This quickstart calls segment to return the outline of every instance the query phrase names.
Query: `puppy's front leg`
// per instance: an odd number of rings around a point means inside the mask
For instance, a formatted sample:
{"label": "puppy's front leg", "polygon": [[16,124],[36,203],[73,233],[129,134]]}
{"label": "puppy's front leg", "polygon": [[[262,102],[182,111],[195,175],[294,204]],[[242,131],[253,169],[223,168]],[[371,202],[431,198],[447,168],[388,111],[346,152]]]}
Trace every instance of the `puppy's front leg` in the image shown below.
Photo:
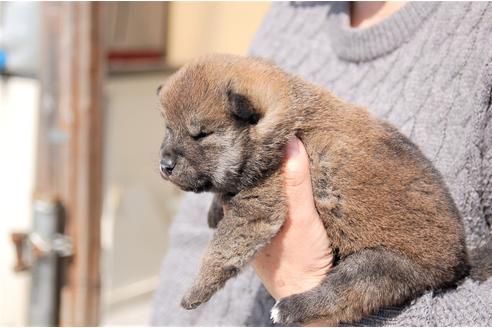
{"label": "puppy's front leg", "polygon": [[224,214],[223,207],[223,202],[221,198],[221,196],[216,194],[213,199],[210,207],[208,213],[208,217],[207,219],[209,227],[215,229],[217,226],[219,221],[223,218]]}
{"label": "puppy's front leg", "polygon": [[236,275],[252,258],[256,252],[267,244],[279,231],[287,214],[282,195],[278,194],[273,197],[266,197],[262,195],[272,195],[271,191],[248,190],[237,194],[228,204],[230,209],[226,212],[223,219],[219,222],[213,238],[204,256],[199,273],[192,287],[182,300],[181,305],[187,309],[192,309],[209,300],[212,295],[225,284],[228,279]]}

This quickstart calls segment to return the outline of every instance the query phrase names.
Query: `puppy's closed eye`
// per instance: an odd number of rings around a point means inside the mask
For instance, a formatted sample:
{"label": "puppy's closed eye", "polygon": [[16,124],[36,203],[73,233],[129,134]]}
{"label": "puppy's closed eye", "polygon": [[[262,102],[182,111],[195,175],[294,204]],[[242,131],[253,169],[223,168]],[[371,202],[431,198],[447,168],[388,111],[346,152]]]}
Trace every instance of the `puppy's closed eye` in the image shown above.
{"label": "puppy's closed eye", "polygon": [[199,140],[203,139],[208,136],[214,133],[212,132],[199,131],[199,132],[195,134],[191,134],[191,137],[195,140]]}

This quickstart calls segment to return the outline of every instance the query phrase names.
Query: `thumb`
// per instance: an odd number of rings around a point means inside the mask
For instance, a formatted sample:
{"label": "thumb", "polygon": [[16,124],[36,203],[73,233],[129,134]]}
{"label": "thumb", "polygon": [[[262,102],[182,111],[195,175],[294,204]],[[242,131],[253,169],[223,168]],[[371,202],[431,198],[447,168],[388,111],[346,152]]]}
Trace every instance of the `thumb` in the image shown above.
{"label": "thumb", "polygon": [[290,217],[293,218],[303,217],[311,211],[315,211],[309,167],[309,160],[305,149],[301,141],[298,138],[294,137],[288,143],[284,166],[284,177],[285,189],[289,210]]}

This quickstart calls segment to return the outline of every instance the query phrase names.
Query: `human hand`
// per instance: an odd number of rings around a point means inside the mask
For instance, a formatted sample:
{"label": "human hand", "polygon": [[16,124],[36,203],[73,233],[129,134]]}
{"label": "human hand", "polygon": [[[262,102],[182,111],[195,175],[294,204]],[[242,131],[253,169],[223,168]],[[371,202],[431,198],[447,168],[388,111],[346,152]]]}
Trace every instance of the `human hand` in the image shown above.
{"label": "human hand", "polygon": [[333,259],[332,250],[324,227],[315,207],[310,176],[308,156],[302,142],[297,138],[292,138],[288,144],[286,157],[284,162],[283,171],[288,208],[288,216],[281,230],[264,249],[258,252],[252,263],[254,269],[268,291],[277,301],[290,295],[306,291],[318,285],[326,276],[332,267]]}

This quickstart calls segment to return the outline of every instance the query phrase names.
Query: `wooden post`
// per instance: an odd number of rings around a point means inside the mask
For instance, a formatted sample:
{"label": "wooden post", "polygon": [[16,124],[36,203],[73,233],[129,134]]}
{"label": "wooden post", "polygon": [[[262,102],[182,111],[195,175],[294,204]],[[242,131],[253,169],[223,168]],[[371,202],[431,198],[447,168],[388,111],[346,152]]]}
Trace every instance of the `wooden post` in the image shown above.
{"label": "wooden post", "polygon": [[47,197],[56,199],[63,205],[66,215],[66,232],[72,240],[74,248],[74,255],[68,263],[61,293],[60,325],[69,326],[95,326],[99,323],[100,305],[100,226],[102,195],[102,121],[103,83],[105,71],[104,48],[102,21],[104,3],[94,2],[47,2],[42,4],[41,74],[41,108],[39,122],[36,182],[34,198]]}

